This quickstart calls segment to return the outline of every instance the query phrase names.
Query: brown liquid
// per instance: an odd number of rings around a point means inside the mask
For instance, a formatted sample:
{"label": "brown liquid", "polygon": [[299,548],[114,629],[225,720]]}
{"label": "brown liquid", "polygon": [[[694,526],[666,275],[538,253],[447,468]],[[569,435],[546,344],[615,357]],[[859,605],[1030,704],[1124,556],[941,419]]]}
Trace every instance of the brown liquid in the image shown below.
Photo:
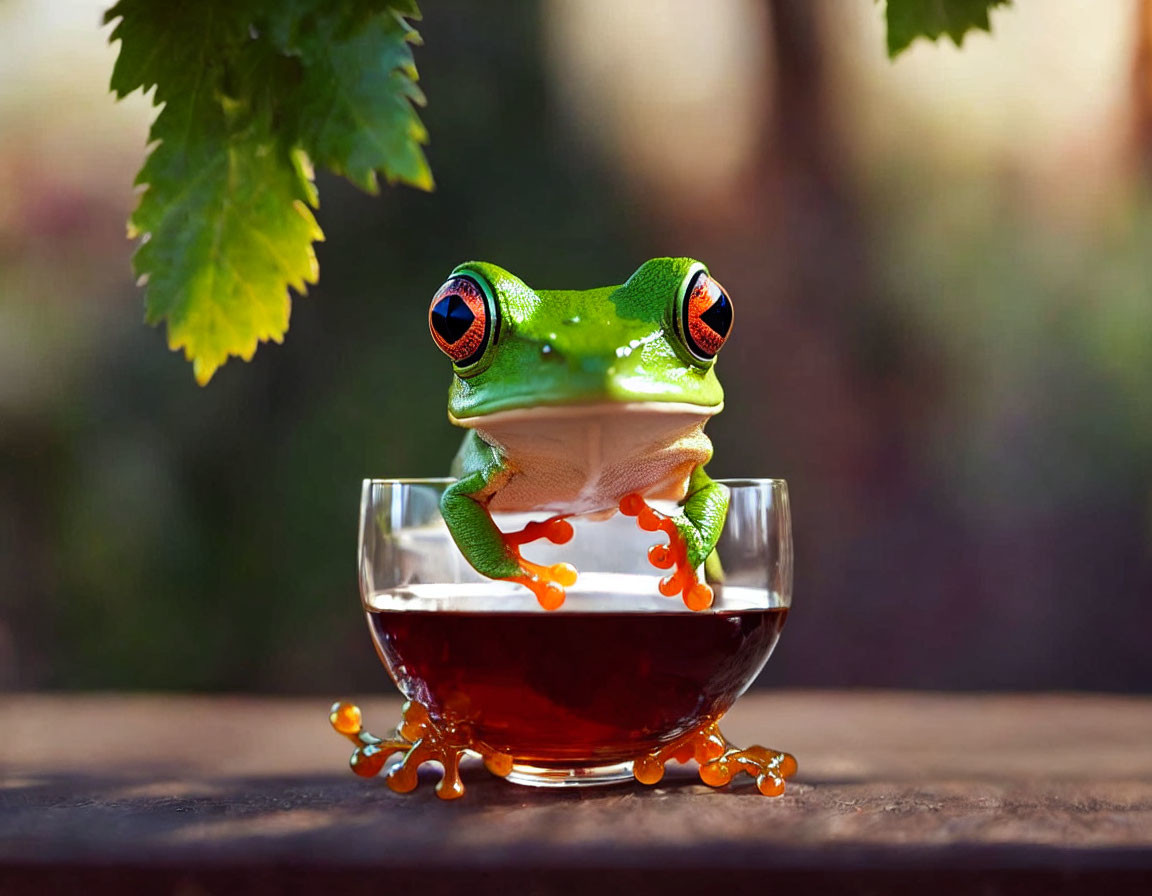
{"label": "brown liquid", "polygon": [[521,762],[543,766],[592,761],[604,764],[628,760],[666,744],[724,713],[763,667],[783,628],[787,609],[706,613],[564,613],[371,612],[367,615],[380,655],[405,696],[426,706],[433,720],[471,724],[475,738]]}

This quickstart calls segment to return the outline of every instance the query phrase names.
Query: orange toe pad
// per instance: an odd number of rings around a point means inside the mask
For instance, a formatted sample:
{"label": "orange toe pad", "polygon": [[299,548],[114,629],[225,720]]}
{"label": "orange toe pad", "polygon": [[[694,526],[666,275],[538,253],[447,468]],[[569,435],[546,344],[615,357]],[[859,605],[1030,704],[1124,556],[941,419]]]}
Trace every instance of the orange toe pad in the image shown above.
{"label": "orange toe pad", "polygon": [[530,522],[521,531],[503,534],[504,542],[516,558],[524,574],[508,579],[528,587],[534,593],[541,607],[547,610],[558,609],[566,599],[565,588],[574,585],[577,579],[577,570],[569,563],[559,563],[548,566],[525,560],[520,551],[520,545],[545,538],[555,544],[566,544],[573,536],[573,526],[560,515],[541,522]]}
{"label": "orange toe pad", "polygon": [[687,543],[677,526],[674,518],[661,513],[648,505],[639,493],[631,493],[620,500],[619,509],[624,515],[635,517],[640,528],[646,531],[661,531],[668,535],[668,545],[658,544],[649,549],[648,560],[658,569],[674,568],[671,574],[662,579],[658,587],[661,594],[671,597],[681,594],[685,605],[692,610],[704,610],[712,605],[714,595],[711,587],[698,579],[695,569],[689,564]]}

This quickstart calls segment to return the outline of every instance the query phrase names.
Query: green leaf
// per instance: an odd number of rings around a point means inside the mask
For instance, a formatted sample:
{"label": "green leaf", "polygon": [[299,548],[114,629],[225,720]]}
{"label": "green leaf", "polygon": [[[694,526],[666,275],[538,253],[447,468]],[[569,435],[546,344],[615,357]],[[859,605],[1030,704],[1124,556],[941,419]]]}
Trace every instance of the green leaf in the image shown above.
{"label": "green leaf", "polygon": [[137,271],[148,279],[147,322],[167,321],[169,347],[182,349],[193,363],[195,379],[203,386],[231,354],[250,360],[260,340],[281,341],[288,327],[290,308],[287,286],[301,293],[318,278],[318,267],[311,243],[323,237],[306,203],[313,197],[311,184],[301,159],[258,126],[228,134],[222,111],[213,123],[206,114],[190,133],[179,127],[180,119],[164,110],[152,131],[161,141],[138,178],[149,185],[131,221],[132,230],[148,236],[134,258]]}
{"label": "green leaf", "polygon": [[250,359],[260,341],[281,341],[290,321],[290,289],[302,294],[319,276],[312,244],[323,237],[309,207],[317,204],[309,158],[375,193],[378,177],[431,189],[432,178],[421,148],[427,137],[412,104],[422,102],[410,48],[417,38],[403,16],[419,15],[412,0],[204,0],[187,4],[163,4],[148,0],[121,0],[107,13],[106,21],[119,20],[111,37],[122,44],[111,83],[117,95],[155,88],[154,101],[164,105],[149,134],[154,147],[136,181],[147,186],[129,224],[129,235],[143,238],[133,264],[147,286],[146,317],[149,323],[167,322],[169,347],[182,350],[193,363],[195,379],[203,385],[231,355]]}
{"label": "green leaf", "polygon": [[886,10],[888,54],[893,58],[906,49],[917,38],[923,36],[935,41],[942,35],[947,34],[957,46],[961,45],[965,34],[972,29],[991,31],[989,13],[995,7],[1008,5],[1011,0],[887,0]]}
{"label": "green leaf", "polygon": [[105,24],[119,20],[110,37],[110,42],[120,41],[121,46],[110,81],[111,88],[120,99],[138,89],[145,92],[155,87],[154,103],[163,103],[174,97],[178,99],[189,97],[204,80],[206,66],[215,67],[221,57],[217,52],[225,46],[239,44],[246,36],[246,5],[242,2],[224,4],[216,0],[205,0],[201,3],[178,3],[162,6],[153,0],[121,0],[104,15]]}
{"label": "green leaf", "polygon": [[416,33],[401,16],[390,13],[373,15],[350,26],[348,20],[326,13],[327,4],[321,1],[298,19],[299,30],[292,34],[274,36],[281,50],[302,60],[302,71],[290,107],[298,141],[315,163],[347,178],[371,194],[378,191],[377,172],[391,183],[399,181],[427,191],[433,188],[432,174],[421,147],[428,139],[427,133],[412,104],[423,105],[426,100],[417,85],[411,46]]}

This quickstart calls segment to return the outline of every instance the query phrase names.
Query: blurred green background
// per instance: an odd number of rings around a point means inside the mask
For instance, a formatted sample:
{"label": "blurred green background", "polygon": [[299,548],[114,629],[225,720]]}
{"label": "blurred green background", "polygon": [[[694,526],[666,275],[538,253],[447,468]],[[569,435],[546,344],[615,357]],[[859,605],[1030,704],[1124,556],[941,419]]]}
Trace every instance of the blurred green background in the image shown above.
{"label": "blurred green background", "polygon": [[620,283],[648,256],[689,254],[707,261],[738,307],[736,330],[719,364],[727,411],[708,426],[717,450],[712,475],[786,477],[792,490],[797,550],[795,611],[761,685],[1152,690],[1152,96],[1147,3],[1020,0],[993,16],[994,36],[971,35],[963,50],[921,42],[893,64],[883,56],[882,8],[869,0],[726,0],[703,7],[688,0],[559,0],[490,4],[427,0],[418,53],[437,191],[386,190],[377,199],[322,177],[320,285],[295,302],[286,344],[262,346],[251,365],[232,361],[202,390],[159,331],[145,327],[124,231],[151,112],[142,98],[116,105],[106,87],[114,55],[95,0],[5,0],[0,14],[0,500],[0,689],[89,688],[305,691],[330,695],[390,687],[373,653],[358,606],[354,559],[359,480],[367,476],[443,475],[460,436],[444,419],[449,369],[426,333],[426,303],[452,266],[467,258],[491,259],[545,289]]}

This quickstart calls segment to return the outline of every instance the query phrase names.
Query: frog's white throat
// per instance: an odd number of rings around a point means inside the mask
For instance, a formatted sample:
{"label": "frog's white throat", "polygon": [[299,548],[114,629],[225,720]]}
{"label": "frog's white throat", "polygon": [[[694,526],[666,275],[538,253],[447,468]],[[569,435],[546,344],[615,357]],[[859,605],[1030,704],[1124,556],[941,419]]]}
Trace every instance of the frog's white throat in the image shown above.
{"label": "frog's white throat", "polygon": [[496,447],[503,456],[509,475],[493,486],[489,506],[492,511],[544,511],[558,513],[590,513],[614,509],[623,496],[634,491],[654,499],[678,500],[684,496],[691,471],[711,457],[711,443],[702,430],[707,420],[723,407],[655,401],[547,406],[502,411],[473,418],[453,419],[460,426],[475,429],[484,441]]}
{"label": "frog's white throat", "polygon": [[650,415],[678,415],[706,419],[723,411],[723,403],[711,406],[698,405],[686,402],[636,401],[632,402],[601,402],[586,404],[543,405],[499,411],[472,417],[457,418],[448,412],[449,419],[454,425],[483,431],[487,428],[523,421],[548,421],[556,419],[598,419],[609,416],[634,416],[646,418]]}

